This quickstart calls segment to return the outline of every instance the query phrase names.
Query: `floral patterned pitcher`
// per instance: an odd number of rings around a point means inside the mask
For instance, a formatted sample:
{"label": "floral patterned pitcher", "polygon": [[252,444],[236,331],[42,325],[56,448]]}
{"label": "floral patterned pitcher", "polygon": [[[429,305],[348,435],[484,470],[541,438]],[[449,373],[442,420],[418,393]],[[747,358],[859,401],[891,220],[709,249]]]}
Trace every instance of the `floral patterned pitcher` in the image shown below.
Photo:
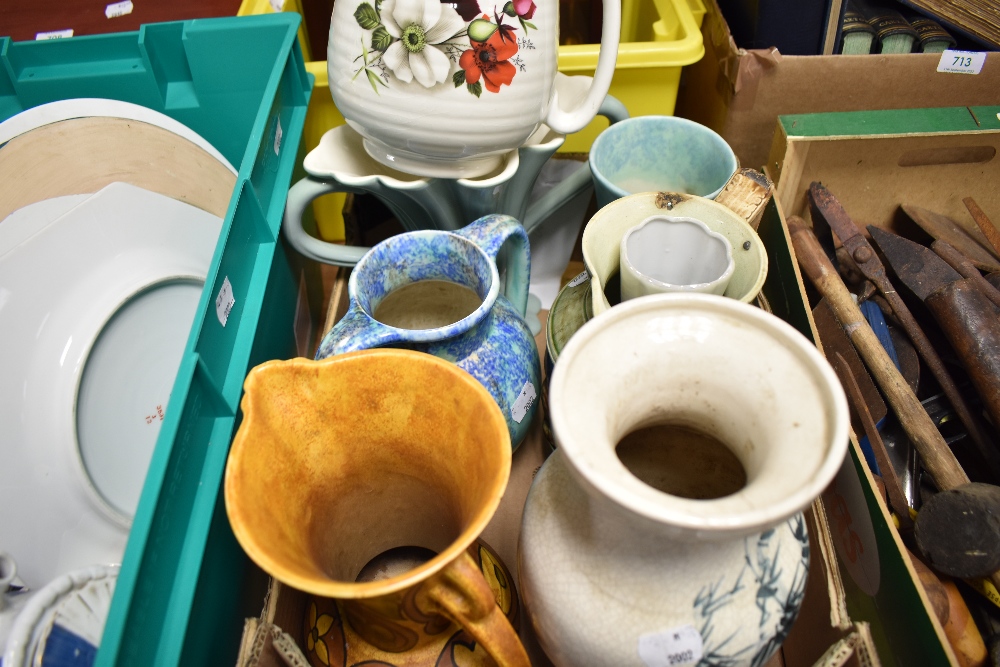
{"label": "floral patterned pitcher", "polygon": [[332,98],[349,125],[365,137],[365,150],[377,161],[408,173],[439,178],[469,178],[484,175],[497,168],[504,154],[520,146],[542,122],[563,135],[578,131],[593,119],[609,88],[616,61],[620,23],[620,0],[604,1],[602,46],[592,84],[583,99],[561,100],[553,84],[557,69],[558,27],[558,0],[459,0],[453,3],[436,0],[339,0],[334,6],[328,50],[328,74]]}

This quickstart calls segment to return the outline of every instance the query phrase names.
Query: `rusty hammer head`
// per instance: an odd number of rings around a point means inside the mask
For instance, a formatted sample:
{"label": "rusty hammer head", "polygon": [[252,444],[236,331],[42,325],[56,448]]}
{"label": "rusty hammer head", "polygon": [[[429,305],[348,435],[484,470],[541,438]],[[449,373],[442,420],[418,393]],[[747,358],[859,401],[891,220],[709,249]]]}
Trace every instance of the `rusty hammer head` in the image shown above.
{"label": "rusty hammer head", "polygon": [[924,503],[916,518],[914,534],[918,549],[932,568],[944,574],[961,578],[984,577],[1000,569],[1000,487],[981,483],[969,483],[937,494]]}

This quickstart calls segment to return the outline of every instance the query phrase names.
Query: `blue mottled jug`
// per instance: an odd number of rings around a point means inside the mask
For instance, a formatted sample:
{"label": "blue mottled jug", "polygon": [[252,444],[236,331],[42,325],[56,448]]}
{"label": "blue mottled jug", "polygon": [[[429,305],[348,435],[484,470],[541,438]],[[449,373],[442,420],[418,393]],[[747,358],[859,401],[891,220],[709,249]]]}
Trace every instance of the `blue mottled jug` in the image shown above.
{"label": "blue mottled jug", "polygon": [[[535,399],[540,387],[540,365],[535,340],[523,318],[527,303],[530,261],[528,238],[523,226],[512,216],[489,214],[456,231],[421,230],[399,234],[371,248],[356,265],[349,281],[349,308],[345,315],[326,335],[315,358],[319,359],[352,351],[380,347],[399,347],[425,352],[456,363],[486,387],[504,413],[513,448],[524,438],[537,407]],[[381,302],[395,290],[416,282],[443,280],[471,289],[481,303],[470,314],[452,323],[427,329],[407,329],[385,324],[373,317]],[[506,278],[502,287],[497,263],[499,254]]]}

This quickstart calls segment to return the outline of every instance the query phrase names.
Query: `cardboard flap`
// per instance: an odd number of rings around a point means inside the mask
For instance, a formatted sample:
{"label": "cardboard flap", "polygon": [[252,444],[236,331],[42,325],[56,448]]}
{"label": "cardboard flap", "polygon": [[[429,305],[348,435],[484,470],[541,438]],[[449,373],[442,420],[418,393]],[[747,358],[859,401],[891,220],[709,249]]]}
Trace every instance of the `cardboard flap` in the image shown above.
{"label": "cardboard flap", "polygon": [[834,644],[814,663],[814,667],[877,667],[880,663],[875,652],[872,642],[868,623],[859,623],[854,625],[854,630],[848,635]]}

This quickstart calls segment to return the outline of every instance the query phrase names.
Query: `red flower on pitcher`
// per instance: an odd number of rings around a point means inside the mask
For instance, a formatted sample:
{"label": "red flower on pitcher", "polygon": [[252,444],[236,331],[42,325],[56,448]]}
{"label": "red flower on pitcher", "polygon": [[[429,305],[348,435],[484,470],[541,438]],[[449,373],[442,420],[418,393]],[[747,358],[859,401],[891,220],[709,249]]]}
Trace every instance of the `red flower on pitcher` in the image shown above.
{"label": "red flower on pitcher", "polygon": [[497,30],[484,41],[470,40],[471,49],[464,51],[459,60],[459,65],[464,69],[464,80],[468,85],[475,86],[481,80],[489,92],[499,93],[501,85],[510,85],[517,70],[508,60],[517,54],[518,48],[516,40],[505,37],[503,31]]}

